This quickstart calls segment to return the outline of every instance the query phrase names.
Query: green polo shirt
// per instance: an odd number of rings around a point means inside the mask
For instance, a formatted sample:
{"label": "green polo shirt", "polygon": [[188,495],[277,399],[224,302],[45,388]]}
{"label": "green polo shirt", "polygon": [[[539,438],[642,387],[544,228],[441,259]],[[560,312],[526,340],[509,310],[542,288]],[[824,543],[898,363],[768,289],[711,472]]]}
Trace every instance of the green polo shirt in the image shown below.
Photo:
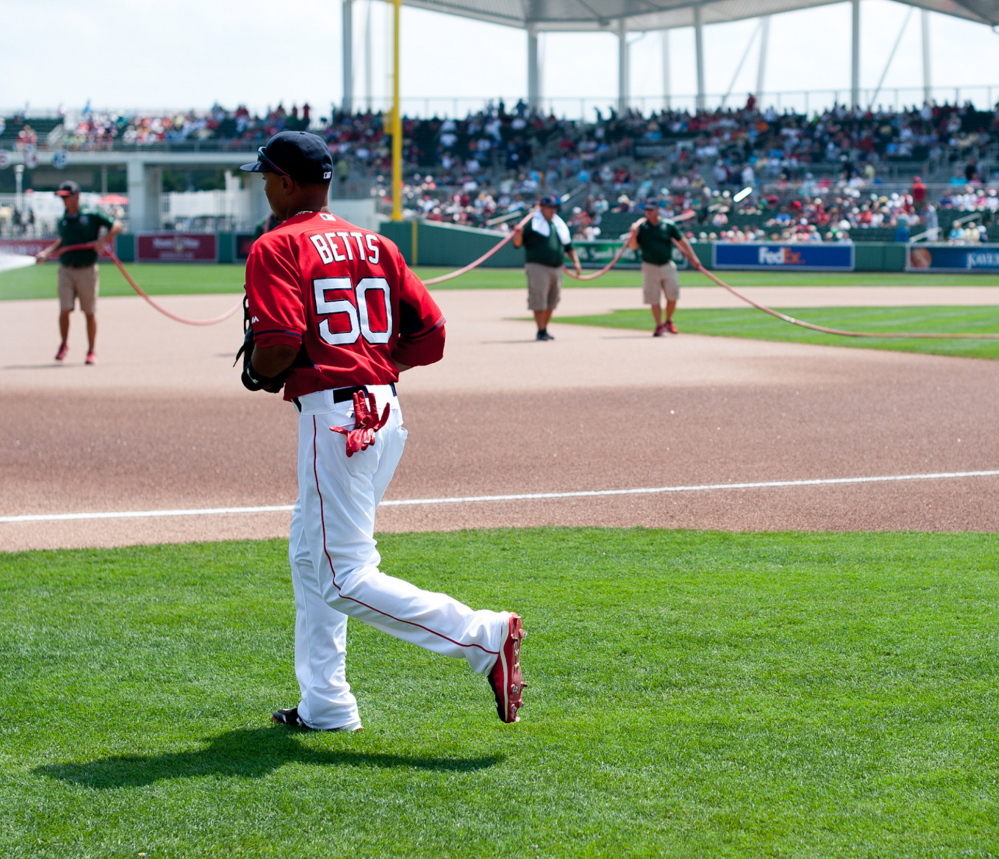
{"label": "green polo shirt", "polygon": [[553,225],[550,228],[548,236],[544,236],[534,230],[530,221],[523,227],[523,246],[525,250],[526,262],[538,263],[555,268],[561,267],[564,261],[566,248],[571,248],[571,245],[563,246]]}
{"label": "green polo shirt", "polygon": [[[94,242],[99,236],[101,227],[112,228],[114,220],[98,210],[81,208],[75,217],[65,213],[57,225],[59,237],[63,247]],[[61,254],[60,261],[63,265],[82,266],[95,264],[99,255],[93,250],[85,249]]]}
{"label": "green polo shirt", "polygon": [[673,261],[673,240],[681,241],[682,235],[678,228],[671,221],[660,219],[659,223],[654,226],[647,221],[639,227],[637,237],[642,261],[655,265],[662,265]]}

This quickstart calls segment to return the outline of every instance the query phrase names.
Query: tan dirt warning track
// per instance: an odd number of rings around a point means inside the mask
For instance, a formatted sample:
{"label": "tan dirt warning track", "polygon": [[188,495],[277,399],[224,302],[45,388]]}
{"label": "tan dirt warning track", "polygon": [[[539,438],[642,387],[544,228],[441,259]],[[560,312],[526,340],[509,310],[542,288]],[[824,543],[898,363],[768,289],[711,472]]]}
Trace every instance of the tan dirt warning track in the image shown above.
{"label": "tan dirt warning track", "polygon": [[[386,501],[675,487],[720,487],[656,493],[382,506],[377,530],[394,531],[549,525],[635,526],[737,530],[998,530],[999,476],[828,485],[726,488],[729,484],[981,471],[999,469],[999,367],[994,362],[682,335],[654,339],[646,333],[557,325],[552,343],[535,343],[521,291],[442,291],[435,294],[448,318],[448,350],[443,363],[405,373],[399,387],[411,440]],[[66,365],[54,363],[56,302],[3,302],[4,337],[0,339],[0,477],[0,517],[291,505],[295,498],[295,412],[276,397],[243,391],[231,363],[242,334],[238,316],[212,327],[180,326],[136,298],[101,299],[98,367],[84,367],[83,317],[75,313]],[[158,517],[0,522],[0,551],[287,536],[289,513],[282,511]],[[920,288],[746,289],[754,300],[778,306],[957,304],[999,304],[999,288]],[[637,305],[639,290],[590,288],[568,290],[559,313],[575,315]],[[233,306],[236,296],[162,298],[172,313],[208,319]],[[714,287],[684,289],[678,323],[684,307],[738,306],[739,301]]]}

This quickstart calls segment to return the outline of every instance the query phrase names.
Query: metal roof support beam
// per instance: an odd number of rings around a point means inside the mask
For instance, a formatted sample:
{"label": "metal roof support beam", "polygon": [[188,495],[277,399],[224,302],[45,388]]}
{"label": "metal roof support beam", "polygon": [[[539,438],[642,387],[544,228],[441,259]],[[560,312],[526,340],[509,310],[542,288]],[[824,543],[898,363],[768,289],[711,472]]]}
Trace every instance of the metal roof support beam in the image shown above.
{"label": "metal roof support beam", "polygon": [[695,50],[697,86],[696,105],[697,111],[704,111],[706,106],[703,41],[703,7],[699,4],[694,7]]}
{"label": "metal roof support beam", "polygon": [[664,106],[667,110],[671,109],[671,89],[670,66],[670,31],[664,28],[661,33],[662,68],[663,80]]}
{"label": "metal roof support beam", "polygon": [[348,115],[353,113],[353,55],[352,51],[353,41],[352,6],[354,0],[342,0],[342,57],[343,91],[341,106],[341,111]]}
{"label": "metal roof support beam", "polygon": [[528,25],[527,29],[528,47],[527,55],[528,69],[528,105],[531,111],[540,111],[541,103],[541,75],[538,40],[538,31],[535,25]]}
{"label": "metal roof support beam", "polygon": [[932,100],[931,63],[930,38],[930,22],[928,9],[921,10],[921,28],[923,75],[924,101],[928,105]]}
{"label": "metal roof support beam", "polygon": [[768,46],[771,18],[769,15],[763,17],[761,21],[761,38],[759,50],[759,58],[756,91],[756,99],[758,105],[762,105],[762,101],[765,83],[765,71],[768,54]]}
{"label": "metal roof support beam", "polygon": [[630,99],[630,50],[627,38],[626,20],[622,18],[618,23],[618,39],[619,45],[618,54],[618,112],[622,114],[627,111]]}
{"label": "metal roof support beam", "polygon": [[860,106],[860,0],[851,0],[852,6],[852,41],[851,64],[851,107],[856,108]]}

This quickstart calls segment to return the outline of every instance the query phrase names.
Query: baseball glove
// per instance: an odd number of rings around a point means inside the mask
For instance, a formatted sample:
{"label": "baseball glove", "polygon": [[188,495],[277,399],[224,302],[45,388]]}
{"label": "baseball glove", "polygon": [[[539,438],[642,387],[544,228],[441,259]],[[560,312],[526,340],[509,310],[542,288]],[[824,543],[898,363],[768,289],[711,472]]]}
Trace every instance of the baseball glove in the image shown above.
{"label": "baseball glove", "polygon": [[251,391],[264,390],[271,393],[278,393],[284,385],[291,371],[291,367],[272,377],[264,376],[253,369],[252,362],[252,356],[254,348],[254,336],[250,321],[250,317],[247,299],[245,295],[243,300],[244,310],[244,339],[234,362],[234,367],[242,356],[243,362],[241,377],[241,381],[245,388]]}

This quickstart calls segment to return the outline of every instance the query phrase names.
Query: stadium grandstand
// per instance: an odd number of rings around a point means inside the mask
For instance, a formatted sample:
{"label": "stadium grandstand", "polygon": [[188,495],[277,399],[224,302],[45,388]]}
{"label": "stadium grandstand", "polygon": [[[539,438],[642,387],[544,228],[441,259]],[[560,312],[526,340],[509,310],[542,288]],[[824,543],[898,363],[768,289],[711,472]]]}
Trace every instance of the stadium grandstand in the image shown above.
{"label": "stadium grandstand", "polygon": [[[525,101],[507,107],[502,101],[460,119],[407,117],[404,121],[404,197],[407,216],[472,226],[502,225],[502,217],[530,205],[539,194],[553,191],[571,197],[567,210],[579,238],[612,237],[625,230],[648,196],[664,196],[675,211],[695,210],[691,232],[706,239],[778,238],[842,240],[862,232],[867,241],[895,241],[928,231],[947,239],[952,221],[977,212],[964,226],[969,236],[971,220],[990,241],[999,239],[996,211],[999,199],[999,109],[981,110],[972,105],[933,104],[901,111],[833,108],[809,115],[758,108],[752,95],[744,106],[707,111],[599,112],[592,121],[568,120],[530,110]],[[281,105],[262,117],[242,108],[149,115],[86,111],[76,123],[53,118],[6,117],[0,149],[55,148],[68,152],[159,151],[188,154],[198,164],[204,152],[250,154],[277,130],[305,128],[326,137],[338,165],[334,195],[387,197],[390,149],[382,112],[363,112],[314,117],[308,105],[286,111]],[[65,171],[38,169],[35,190],[52,190]],[[0,221],[0,228],[8,237],[29,228],[10,211]],[[107,194],[126,191],[122,174]],[[752,192],[735,202],[744,187]]]}
{"label": "stadium grandstand", "polygon": [[[999,241],[999,107],[991,99],[938,101],[928,97],[908,107],[864,105],[857,88],[856,63],[850,100],[811,110],[780,106],[781,100],[759,91],[734,102],[726,92],[712,108],[701,88],[690,107],[674,106],[667,89],[660,109],[642,110],[632,104],[627,91],[627,32],[703,25],[768,15],[819,4],[809,0],[756,0],[750,3],[653,0],[635,14],[625,2],[603,3],[599,17],[576,0],[531,3],[533,18],[525,17],[523,4],[486,0],[413,0],[412,5],[525,28],[530,46],[542,30],[580,30],[616,27],[621,39],[619,99],[585,117],[568,118],[543,105],[536,51],[528,50],[528,94],[512,104],[493,100],[463,115],[405,115],[402,128],[402,196],[404,217],[465,226],[503,228],[543,193],[561,194],[572,229],[580,239],[615,238],[627,229],[650,195],[664,199],[668,213],[693,212],[686,227],[693,238],[705,241]],[[247,229],[263,214],[262,203],[205,217],[175,216],[160,196],[196,191],[230,196],[240,181],[232,170],[277,130],[305,128],[326,138],[337,164],[332,194],[339,199],[372,201],[387,215],[392,194],[391,136],[386,111],[353,109],[349,40],[344,36],[344,99],[319,115],[309,104],[282,104],[259,115],[240,105],[200,111],[115,111],[92,108],[35,115],[9,115],[0,119],[0,169],[0,192],[0,233],[5,237],[47,232],[46,213],[26,202],[25,191],[50,192],[64,177],[101,190],[101,201],[112,199],[133,232],[161,229]],[[927,0],[914,5],[991,24],[999,23],[996,3]],[[349,35],[352,0],[343,0],[344,32]],[[860,16],[855,14],[854,51]]]}

